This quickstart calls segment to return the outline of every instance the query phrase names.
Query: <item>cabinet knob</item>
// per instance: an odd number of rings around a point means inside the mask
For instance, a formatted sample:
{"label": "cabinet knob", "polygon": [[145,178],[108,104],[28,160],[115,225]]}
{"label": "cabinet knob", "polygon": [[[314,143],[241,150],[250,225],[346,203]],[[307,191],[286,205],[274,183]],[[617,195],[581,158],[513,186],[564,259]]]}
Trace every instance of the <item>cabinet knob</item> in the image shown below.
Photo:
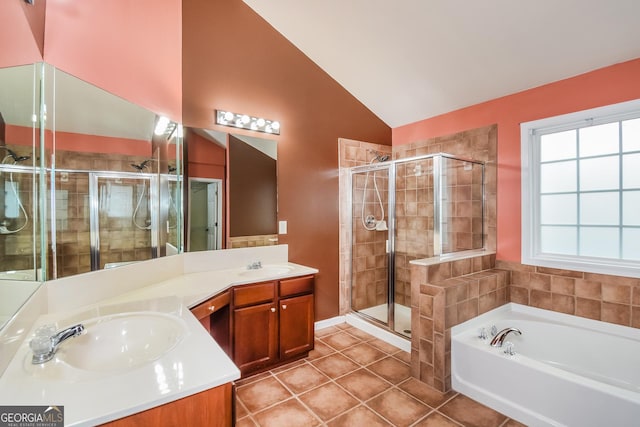
{"label": "cabinet knob", "polygon": [[276,308],[274,307],[273,307],[269,310],[272,310],[270,311],[275,313],[276,312]]}
{"label": "cabinet knob", "polygon": [[283,310],[286,310],[287,309],[287,305],[285,304],[283,304],[282,307]]}
{"label": "cabinet knob", "polygon": [[215,312],[215,306],[213,305],[209,307],[208,306],[209,311],[213,312],[214,310]]}

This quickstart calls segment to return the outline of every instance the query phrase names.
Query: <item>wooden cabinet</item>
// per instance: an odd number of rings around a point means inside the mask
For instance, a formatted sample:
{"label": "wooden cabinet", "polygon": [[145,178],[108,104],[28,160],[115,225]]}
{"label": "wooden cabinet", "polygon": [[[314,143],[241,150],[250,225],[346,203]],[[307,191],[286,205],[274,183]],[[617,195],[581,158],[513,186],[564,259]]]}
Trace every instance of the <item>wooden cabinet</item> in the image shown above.
{"label": "wooden cabinet", "polygon": [[241,286],[234,289],[233,302],[234,306],[233,323],[233,359],[243,376],[304,356],[313,348],[314,340],[313,288],[314,282],[313,275],[305,277]]}
{"label": "wooden cabinet", "polygon": [[313,349],[314,339],[314,313],[313,309],[314,305],[313,295],[302,295],[302,296],[280,299],[280,327],[279,354],[282,359],[287,359],[306,354]]}
{"label": "wooden cabinet", "polygon": [[231,292],[227,290],[215,296],[191,309],[191,311],[224,351],[227,355],[231,357],[231,311],[230,304]]}
{"label": "wooden cabinet", "polygon": [[281,280],[279,284],[279,333],[279,354],[281,359],[287,359],[306,354],[313,349],[314,341],[314,301],[313,297],[314,281],[313,275]]}
{"label": "wooden cabinet", "polygon": [[234,309],[233,314],[233,361],[243,374],[260,370],[275,364],[279,357],[277,344],[278,340],[278,320],[276,292],[276,281],[234,287],[233,292]]}
{"label": "wooden cabinet", "polygon": [[269,368],[307,355],[314,345],[314,275],[237,286],[217,295],[193,308],[192,312],[239,368],[243,376]]}
{"label": "wooden cabinet", "polygon": [[228,383],[160,406],[103,424],[101,426],[117,427],[162,426],[196,426],[229,427],[235,425],[233,410],[235,401],[233,385]]}

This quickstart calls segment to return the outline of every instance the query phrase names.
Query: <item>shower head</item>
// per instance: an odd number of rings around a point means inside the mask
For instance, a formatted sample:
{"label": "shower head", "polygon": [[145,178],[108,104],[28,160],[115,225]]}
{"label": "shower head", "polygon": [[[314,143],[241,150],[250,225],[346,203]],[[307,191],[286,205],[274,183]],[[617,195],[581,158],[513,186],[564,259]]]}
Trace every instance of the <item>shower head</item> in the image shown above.
{"label": "shower head", "polygon": [[139,171],[142,171],[148,167],[148,163],[151,161],[148,159],[146,160],[145,160],[139,164],[130,164],[132,167]]}
{"label": "shower head", "polygon": [[389,160],[390,156],[391,155],[385,154],[383,154],[377,151],[370,149],[369,148],[368,152],[373,154],[374,158],[369,162],[372,163],[377,161],[378,162],[383,162]]}
{"label": "shower head", "polygon": [[31,156],[20,156],[12,150],[8,148],[4,147],[3,147],[8,153],[8,154],[13,160],[16,163],[23,161],[25,161],[31,158]]}

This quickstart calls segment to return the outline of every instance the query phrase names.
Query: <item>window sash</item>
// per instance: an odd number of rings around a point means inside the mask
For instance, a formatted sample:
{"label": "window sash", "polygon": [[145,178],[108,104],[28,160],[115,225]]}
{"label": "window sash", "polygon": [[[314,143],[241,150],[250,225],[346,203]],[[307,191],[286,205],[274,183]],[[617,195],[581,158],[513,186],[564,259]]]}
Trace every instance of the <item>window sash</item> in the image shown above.
{"label": "window sash", "polygon": [[[623,180],[623,157],[640,153],[640,151],[623,152],[621,122],[640,118],[640,100],[627,102],[521,124],[522,208],[522,263],[557,268],[578,270],[608,274],[627,275],[640,278],[640,260],[622,259],[628,240],[625,239],[625,231],[629,234],[640,228],[640,220],[636,224],[624,225],[624,195],[630,192],[639,191],[640,187],[625,188]],[[580,145],[579,129],[618,121],[618,152],[580,157]],[[616,158],[618,168],[617,187],[608,189],[582,189],[580,185],[580,162],[605,158]],[[617,194],[618,207],[616,224],[585,223],[581,222],[582,196],[596,195],[604,193]],[[581,230],[617,229],[617,258],[581,255]],[[576,189],[569,191],[541,191],[541,166],[574,161],[576,165]],[[576,218],[573,223],[542,223],[541,218],[542,196],[575,195]],[[576,149],[573,157],[541,161],[541,140],[543,136],[572,130],[576,131]],[[542,227],[572,227],[576,229],[575,254],[542,252]]]}

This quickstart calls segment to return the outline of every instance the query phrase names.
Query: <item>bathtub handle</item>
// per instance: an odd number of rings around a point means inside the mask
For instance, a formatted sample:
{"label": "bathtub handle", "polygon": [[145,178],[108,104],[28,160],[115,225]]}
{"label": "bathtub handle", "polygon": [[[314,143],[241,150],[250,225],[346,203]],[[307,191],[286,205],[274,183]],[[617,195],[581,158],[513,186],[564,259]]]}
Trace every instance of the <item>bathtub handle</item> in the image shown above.
{"label": "bathtub handle", "polygon": [[506,328],[497,333],[497,335],[491,340],[490,345],[493,347],[502,347],[503,344],[506,338],[509,333],[513,332],[519,335],[522,335],[522,332],[517,328]]}

